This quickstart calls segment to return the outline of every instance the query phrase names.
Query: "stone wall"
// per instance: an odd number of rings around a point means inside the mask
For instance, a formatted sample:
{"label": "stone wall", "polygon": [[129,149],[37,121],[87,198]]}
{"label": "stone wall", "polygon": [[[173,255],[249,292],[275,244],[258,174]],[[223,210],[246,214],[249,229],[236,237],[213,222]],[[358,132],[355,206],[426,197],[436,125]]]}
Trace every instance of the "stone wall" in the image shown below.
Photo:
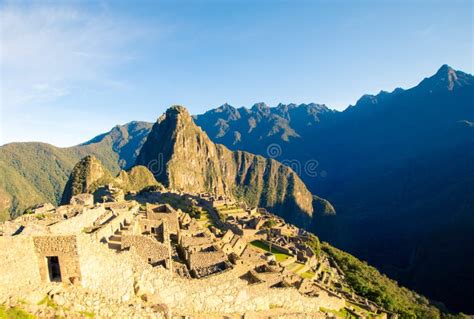
{"label": "stone wall", "polygon": [[269,240],[260,240],[268,246],[272,248],[272,252],[274,250],[279,251],[286,254],[293,256],[294,255],[292,251],[289,248],[285,247],[282,246],[276,243],[268,241]]}
{"label": "stone wall", "polygon": [[246,281],[236,278],[239,271],[235,269],[202,279],[184,279],[165,275],[163,268],[150,268],[142,269],[139,281],[136,285],[140,288],[139,291],[145,291],[154,294],[155,302],[167,304],[171,308],[190,313],[230,313],[266,310],[277,307],[283,307],[289,310],[307,313],[318,311],[320,307],[338,310],[345,306],[345,300],[322,292],[317,298],[303,296],[294,288],[268,288],[264,285],[248,285]]}
{"label": "stone wall", "polygon": [[132,223],[134,210],[130,210],[121,213],[113,219],[101,227],[100,229],[93,233],[93,235],[97,241],[104,241],[113,235],[116,231],[120,229],[127,223]]}
{"label": "stone wall", "polygon": [[126,301],[135,296],[145,295],[154,303],[165,304],[171,309],[175,309],[184,313],[229,313],[266,310],[277,307],[283,307],[287,309],[302,312],[309,312],[318,311],[320,307],[331,309],[340,309],[345,305],[345,301],[335,296],[331,296],[321,291],[319,297],[315,298],[303,296],[294,288],[268,288],[264,285],[248,285],[247,281],[239,279],[241,269],[234,269],[201,279],[186,279],[174,276],[168,270],[161,267],[152,267],[141,259],[133,250],[116,253],[103,244],[97,243],[93,238],[81,233],[77,238],[83,286],[115,299]]}
{"label": "stone wall", "polygon": [[161,243],[149,237],[140,235],[125,235],[122,239],[122,248],[126,248],[133,247],[138,255],[146,262],[153,264],[164,261],[168,265],[166,266],[171,266],[171,250],[169,242],[167,244]]}
{"label": "stone wall", "polygon": [[118,254],[108,248],[106,244],[98,243],[93,237],[80,233],[77,237],[79,258],[82,278],[81,282],[83,287],[93,290],[108,296],[113,299],[127,301],[133,296],[134,292],[133,285],[134,281],[134,277],[132,265],[132,259],[127,251]]}
{"label": "stone wall", "polygon": [[58,256],[61,274],[61,281],[71,283],[79,282],[81,277],[77,248],[76,238],[73,234],[69,236],[39,236],[33,237],[33,240],[38,260],[39,271],[41,276],[42,281],[46,282],[50,280],[47,261],[47,257]]}
{"label": "stone wall", "polygon": [[53,225],[49,227],[53,233],[59,233],[63,234],[74,233],[81,233],[84,228],[92,226],[95,221],[105,212],[105,208],[102,206],[98,206],[100,207],[95,207],[91,209],[84,209],[83,213]]}
{"label": "stone wall", "polygon": [[31,237],[18,236],[10,237],[4,236],[6,237],[0,237],[0,296],[10,295],[13,293],[21,294],[24,289],[28,289],[41,283],[37,256],[35,252],[33,241]]}
{"label": "stone wall", "polygon": [[194,252],[189,255],[188,263],[191,269],[205,268],[228,261],[226,254],[222,251],[208,251],[210,252],[202,251],[197,251],[199,252]]}

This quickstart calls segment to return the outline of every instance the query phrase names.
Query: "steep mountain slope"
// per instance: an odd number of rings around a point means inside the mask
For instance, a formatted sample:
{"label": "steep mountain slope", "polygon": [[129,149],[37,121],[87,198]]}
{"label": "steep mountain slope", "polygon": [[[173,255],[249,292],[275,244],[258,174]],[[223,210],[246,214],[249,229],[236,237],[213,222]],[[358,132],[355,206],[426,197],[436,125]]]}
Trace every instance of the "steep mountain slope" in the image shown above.
{"label": "steep mountain slope", "polygon": [[136,155],[152,125],[144,122],[132,122],[123,126],[116,126],[109,132],[95,138],[87,143],[67,148],[60,148],[44,143],[11,143],[0,147],[0,193],[5,200],[0,200],[0,212],[8,211],[11,215],[16,215],[28,207],[41,202],[59,203],[66,183],[74,165],[82,158],[88,155],[94,155],[103,163],[105,167],[114,173],[118,173],[121,168],[128,168],[135,160]]}
{"label": "steep mountain slope", "polygon": [[233,152],[221,145],[214,144],[200,128],[195,125],[191,117],[184,107],[174,106],[158,119],[146,141],[137,159],[137,164],[149,167],[158,181],[169,187],[190,192],[211,192],[217,194],[234,196],[242,199],[251,205],[256,205],[267,208],[294,223],[309,226],[313,212],[313,197],[298,176],[289,168],[274,160],[239,151]]}
{"label": "steep mountain slope", "polygon": [[119,125],[115,126],[112,130],[107,133],[100,135],[89,141],[80,145],[81,146],[85,147],[93,145],[102,145],[99,147],[110,146],[113,151],[118,154],[119,163],[119,167],[123,169],[128,169],[134,165],[137,156],[152,126],[152,123],[137,121],[133,121],[121,126]]}
{"label": "steep mountain slope", "polygon": [[86,193],[93,193],[99,186],[108,184],[113,181],[113,176],[108,170],[104,168],[101,162],[95,156],[88,155],[79,161],[74,167],[64,189],[61,202],[63,204],[68,204],[71,198],[77,194]]}
{"label": "steep mountain slope", "polygon": [[[302,163],[317,159],[317,174],[309,174],[304,170],[298,171],[310,190],[315,190],[330,201],[338,212],[337,216],[324,216],[315,225],[315,229],[322,238],[374,264],[410,287],[414,287],[434,299],[441,300],[454,309],[474,312],[474,300],[469,288],[474,281],[470,269],[474,268],[474,260],[465,256],[474,249],[470,244],[474,226],[472,210],[474,203],[473,155],[474,131],[474,101],[473,76],[444,65],[432,76],[425,79],[414,88],[363,96],[357,103],[344,111],[333,113],[303,130],[290,120],[288,124],[295,134],[288,142],[279,138],[276,160]],[[217,112],[210,111],[198,117],[198,123],[211,132],[223,122],[228,123],[228,115],[216,116]],[[239,144],[239,148],[265,155],[274,141],[263,137],[258,144]],[[230,129],[223,135],[209,134],[216,141],[233,148],[235,144],[227,139]],[[275,113],[276,107],[261,112],[268,114]],[[242,129],[240,140],[248,138]],[[439,263],[440,255],[447,259]]]}

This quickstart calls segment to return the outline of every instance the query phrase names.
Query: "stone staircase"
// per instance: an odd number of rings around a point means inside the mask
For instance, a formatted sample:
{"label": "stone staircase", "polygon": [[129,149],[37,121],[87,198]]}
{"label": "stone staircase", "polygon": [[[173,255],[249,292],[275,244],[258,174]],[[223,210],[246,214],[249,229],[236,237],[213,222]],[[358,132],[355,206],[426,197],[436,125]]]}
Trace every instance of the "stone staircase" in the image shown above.
{"label": "stone staircase", "polygon": [[125,224],[122,228],[116,231],[108,240],[108,247],[111,249],[118,251],[122,250],[121,249],[122,238],[123,232],[125,232],[129,230],[129,224]]}

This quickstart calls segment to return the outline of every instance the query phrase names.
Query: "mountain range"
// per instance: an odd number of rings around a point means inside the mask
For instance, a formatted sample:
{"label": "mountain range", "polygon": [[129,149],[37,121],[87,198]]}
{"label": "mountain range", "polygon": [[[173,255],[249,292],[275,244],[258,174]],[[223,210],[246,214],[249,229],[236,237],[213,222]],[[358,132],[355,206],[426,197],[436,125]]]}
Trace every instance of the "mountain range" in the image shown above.
{"label": "mountain range", "polygon": [[[281,104],[273,108],[259,102],[250,108],[236,108],[226,104],[193,118],[201,129],[193,125],[183,130],[170,130],[182,114],[176,107],[155,123],[134,122],[120,126],[83,144],[69,148],[58,148],[44,143],[15,143],[0,146],[0,213],[15,215],[37,202],[59,202],[74,164],[87,155],[95,155],[112,174],[132,167],[135,163],[149,165],[161,152],[169,166],[155,173],[156,180],[168,186],[188,189],[197,185],[201,191],[231,192],[235,195],[242,194],[263,206],[272,207],[289,221],[301,224],[314,231],[323,239],[368,261],[404,284],[448,305],[451,309],[474,312],[474,300],[469,290],[474,282],[474,213],[474,103],[473,76],[444,65],[433,76],[426,78],[413,88],[364,96],[354,105],[341,112],[335,111],[322,104]],[[277,202],[288,204],[282,194],[295,191],[291,185],[281,182],[289,177],[302,192],[305,204],[292,215],[290,210],[278,207]],[[248,180],[262,178],[266,173],[276,171],[277,175],[268,177],[253,189],[248,189]],[[202,156],[197,163],[207,163],[205,167],[195,164],[186,152],[174,152],[178,148]],[[251,161],[258,162],[258,169],[240,175],[240,169]],[[203,179],[180,174],[184,167],[188,173],[205,171],[209,174]],[[286,168],[275,161],[289,165],[297,174],[285,172]],[[327,199],[313,197],[310,205],[311,192]],[[264,159],[245,152],[258,154],[271,159]]]}
{"label": "mountain range", "polygon": [[354,105],[341,112],[335,112],[322,105],[311,104],[295,105],[280,105],[271,108],[260,103],[249,109],[224,105],[197,117],[196,122],[217,142],[222,143],[233,149],[240,149],[267,155],[274,145],[278,145],[277,160],[304,168],[304,164],[312,161],[318,164],[315,172],[300,171],[300,176],[311,191],[316,191],[334,205],[337,213],[318,220],[313,230],[323,239],[370,262],[401,282],[435,299],[445,301],[451,308],[473,312],[474,299],[468,292],[474,281],[474,274],[468,269],[474,269],[474,208],[474,103],[473,76],[444,65],[433,76],[426,78],[413,88],[364,96]]}
{"label": "mountain range", "polygon": [[49,202],[58,204],[61,200],[64,188],[74,165],[82,158],[88,155],[95,155],[107,169],[116,174],[122,169],[128,169],[133,165],[139,150],[151,128],[151,124],[144,122],[132,122],[122,126],[116,126],[109,132],[96,137],[88,142],[73,147],[59,148],[49,144],[33,142],[29,143],[12,143],[0,146],[0,219],[6,219],[9,215],[16,216],[29,207],[42,202]]}

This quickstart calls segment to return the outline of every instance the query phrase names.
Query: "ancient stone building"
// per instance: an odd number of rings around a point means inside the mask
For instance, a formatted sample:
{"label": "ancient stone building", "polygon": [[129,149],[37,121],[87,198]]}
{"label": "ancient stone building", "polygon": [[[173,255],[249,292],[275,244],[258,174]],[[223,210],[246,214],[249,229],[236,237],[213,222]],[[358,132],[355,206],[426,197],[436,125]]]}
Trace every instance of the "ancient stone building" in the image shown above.
{"label": "ancient stone building", "polygon": [[94,198],[92,194],[79,194],[74,196],[73,196],[70,201],[70,204],[73,205],[92,206],[94,205]]}

